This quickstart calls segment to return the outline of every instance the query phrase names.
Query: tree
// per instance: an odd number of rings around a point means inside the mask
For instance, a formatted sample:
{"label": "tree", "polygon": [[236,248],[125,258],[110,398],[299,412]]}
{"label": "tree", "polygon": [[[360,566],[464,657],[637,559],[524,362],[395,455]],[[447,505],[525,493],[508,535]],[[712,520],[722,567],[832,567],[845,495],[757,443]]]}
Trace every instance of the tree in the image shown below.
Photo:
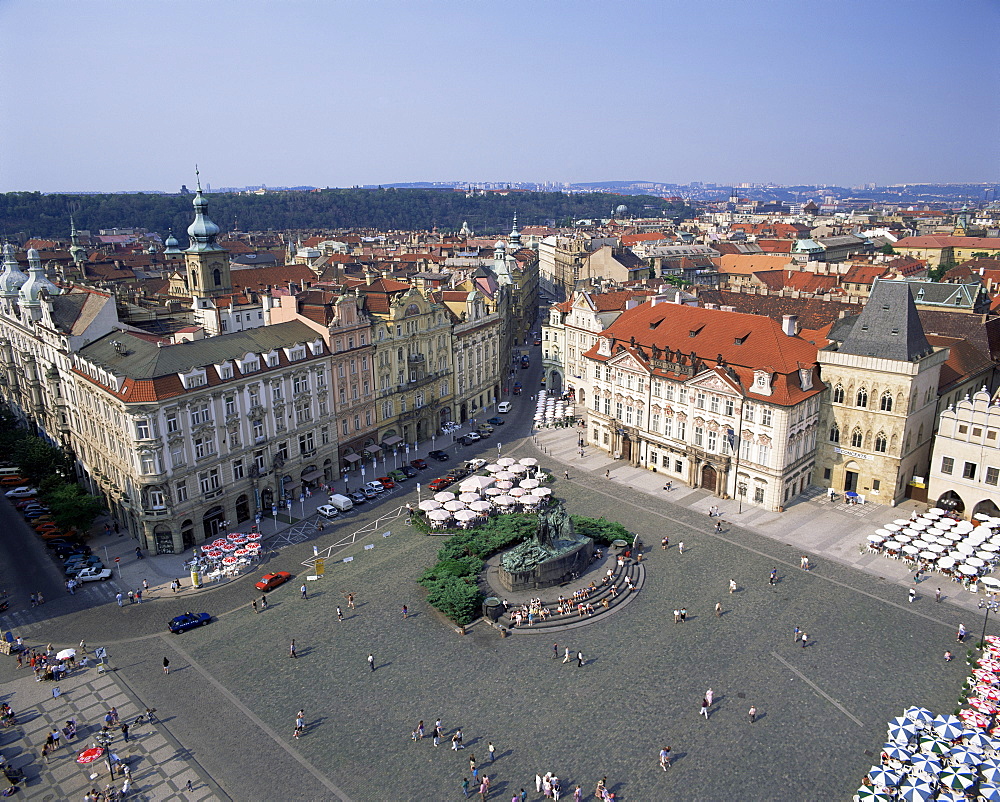
{"label": "tree", "polygon": [[65,476],[70,475],[66,458],[62,450],[53,446],[42,438],[35,436],[27,436],[14,446],[14,457],[22,475],[35,485],[40,484],[47,476]]}
{"label": "tree", "polygon": [[98,515],[102,513],[103,505],[101,500],[85,492],[77,485],[63,482],[46,492],[43,498],[51,513],[57,525],[65,529],[74,528],[85,533],[91,526]]}
{"label": "tree", "polygon": [[890,243],[886,243],[881,249],[880,252],[885,255],[893,255],[896,253],[893,247]]}

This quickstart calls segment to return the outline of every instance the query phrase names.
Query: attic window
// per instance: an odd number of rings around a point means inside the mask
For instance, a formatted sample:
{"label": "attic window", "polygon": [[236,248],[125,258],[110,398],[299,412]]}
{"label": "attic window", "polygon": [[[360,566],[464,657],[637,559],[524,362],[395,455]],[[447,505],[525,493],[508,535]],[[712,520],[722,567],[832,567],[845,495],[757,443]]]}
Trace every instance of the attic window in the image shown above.
{"label": "attic window", "polygon": [[864,331],[868,331],[868,327],[866,324],[861,326],[861,330]]}
{"label": "attic window", "polygon": [[884,312],[885,311],[889,311],[890,310],[890,306],[887,304],[883,304],[882,308]]}
{"label": "attic window", "polygon": [[696,337],[700,332],[703,328],[703,326],[700,327],[696,329],[690,330],[689,335],[689,337]]}
{"label": "attic window", "polygon": [[899,332],[898,328],[893,328],[891,331],[891,335],[893,335],[895,336],[899,334]]}
{"label": "attic window", "polygon": [[734,344],[738,345],[742,345],[745,341],[747,336],[743,335],[745,336],[739,336],[734,339]]}

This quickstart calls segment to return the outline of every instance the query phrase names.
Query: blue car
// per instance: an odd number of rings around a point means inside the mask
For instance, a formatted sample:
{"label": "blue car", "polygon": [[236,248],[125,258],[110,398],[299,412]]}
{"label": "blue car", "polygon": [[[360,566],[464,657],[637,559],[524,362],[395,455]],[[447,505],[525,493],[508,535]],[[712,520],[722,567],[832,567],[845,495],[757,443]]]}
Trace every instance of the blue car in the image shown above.
{"label": "blue car", "polygon": [[189,612],[178,616],[170,620],[168,627],[171,633],[176,634],[208,624],[211,620],[211,616],[207,613],[194,614]]}

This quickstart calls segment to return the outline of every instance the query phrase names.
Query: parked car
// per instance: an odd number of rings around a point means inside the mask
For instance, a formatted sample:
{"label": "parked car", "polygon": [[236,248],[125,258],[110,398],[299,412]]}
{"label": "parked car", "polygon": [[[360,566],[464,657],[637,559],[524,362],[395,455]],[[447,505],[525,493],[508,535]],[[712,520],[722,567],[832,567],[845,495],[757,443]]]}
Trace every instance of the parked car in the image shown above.
{"label": "parked car", "polygon": [[339,516],[339,510],[335,507],[331,505],[322,505],[317,508],[317,513],[329,519]]}
{"label": "parked car", "polygon": [[362,489],[362,493],[367,500],[374,499],[378,497],[379,493],[370,487],[366,486]]}
{"label": "parked car", "polygon": [[365,503],[368,497],[363,492],[359,491],[355,491],[348,494],[348,496],[356,505]]}
{"label": "parked car", "polygon": [[392,479],[396,483],[401,483],[407,481],[409,477],[407,475],[402,469],[397,469],[389,472],[388,477]]}
{"label": "parked car", "polygon": [[505,420],[497,416],[488,419],[487,423],[494,427],[499,426],[505,425]]}
{"label": "parked car", "polygon": [[510,412],[512,408],[511,402],[505,402],[499,402],[497,409],[498,413],[505,414]]}
{"label": "parked car", "polygon": [[[445,451],[439,450],[433,450],[429,452],[429,456],[433,459],[440,461],[448,461],[449,455]],[[426,462],[424,466],[426,468]]]}
{"label": "parked car", "polygon": [[73,564],[81,563],[89,565],[97,564],[101,560],[97,556],[90,554],[74,554],[64,558],[63,567],[68,567]]}
{"label": "parked car", "polygon": [[450,470],[447,475],[450,478],[454,481],[464,478],[469,475],[470,471],[461,465]]}
{"label": "parked car", "polygon": [[470,432],[460,438],[460,442],[464,445],[470,445],[482,439],[482,435],[477,432]]}
{"label": "parked car", "polygon": [[59,559],[65,559],[75,554],[80,554],[87,555],[91,554],[91,549],[83,544],[73,543],[60,539],[59,540],[45,541],[45,545],[51,548],[55,557]]}
{"label": "parked car", "polygon": [[411,461],[410,466],[418,470],[426,470],[428,467],[428,463],[423,459],[418,458]]}
{"label": "parked car", "polygon": [[475,458],[467,461],[466,465],[470,472],[478,470],[485,466],[487,464],[487,460],[480,458]]}
{"label": "parked car", "polygon": [[493,426],[488,423],[484,423],[477,426],[477,431],[480,435],[484,437],[492,434],[494,430]]}
{"label": "parked car", "polygon": [[8,491],[4,493],[7,498],[18,499],[22,499],[34,497],[37,493],[37,489],[27,486],[21,486]]}
{"label": "parked car", "polygon": [[394,480],[389,476],[382,477],[378,477],[377,481],[381,484],[383,488],[387,490],[394,489],[396,485]]}
{"label": "parked car", "polygon": [[44,541],[53,540],[60,540],[69,537],[76,532],[74,530],[64,531],[56,527],[52,528],[48,528],[38,533]]}
{"label": "parked car", "polygon": [[177,634],[208,624],[211,620],[211,616],[207,613],[194,614],[189,612],[175,617],[168,622],[168,628],[171,633]]}
{"label": "parked car", "polygon": [[272,590],[288,581],[292,578],[292,574],[285,571],[280,571],[266,574],[255,584],[256,589],[266,592]]}
{"label": "parked car", "polygon": [[411,467],[410,465],[404,465],[398,470],[402,473],[408,478],[412,478],[417,476],[418,472],[415,467]]}
{"label": "parked car", "polygon": [[446,489],[448,487],[453,484],[454,480],[448,477],[441,477],[434,480],[428,485],[429,489],[435,492]]}
{"label": "parked car", "polygon": [[534,340],[534,344],[535,346],[539,346],[542,344],[542,340],[540,338],[536,337]]}
{"label": "parked car", "polygon": [[32,519],[49,513],[50,512],[49,508],[37,504],[25,508],[22,512],[25,518]]}
{"label": "parked car", "polygon": [[64,567],[64,575],[68,578],[73,577],[81,571],[92,566],[99,566],[104,567],[99,557],[92,555],[82,562],[77,562]]}
{"label": "parked car", "polygon": [[76,574],[75,579],[80,582],[97,581],[105,581],[111,578],[113,573],[110,569],[97,565],[84,569]]}
{"label": "parked car", "polygon": [[38,504],[37,499],[33,498],[28,498],[14,501],[14,507],[19,511],[23,511],[29,507]]}
{"label": "parked car", "polygon": [[59,531],[59,527],[53,520],[48,520],[44,521],[38,522],[33,525],[34,530],[40,534],[50,533],[53,531]]}
{"label": "parked car", "polygon": [[0,486],[11,488],[27,485],[28,481],[26,478],[16,475],[11,475],[9,476],[3,476],[0,480]]}
{"label": "parked car", "polygon": [[377,494],[383,493],[386,489],[383,485],[380,480],[371,480],[364,486],[363,491],[371,490]]}

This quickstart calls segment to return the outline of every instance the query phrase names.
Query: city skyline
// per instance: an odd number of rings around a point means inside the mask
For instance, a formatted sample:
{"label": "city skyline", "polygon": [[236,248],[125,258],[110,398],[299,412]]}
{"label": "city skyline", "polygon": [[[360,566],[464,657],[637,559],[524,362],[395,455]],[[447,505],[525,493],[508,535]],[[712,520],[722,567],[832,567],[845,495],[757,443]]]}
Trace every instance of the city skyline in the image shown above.
{"label": "city skyline", "polygon": [[989,38],[1000,18],[997,5],[980,0],[954,9],[923,1],[900,7],[844,2],[835,14],[782,1],[752,8],[725,0],[690,6],[674,2],[632,4],[608,22],[606,5],[587,2],[507,5],[290,3],[278,15],[268,3],[178,3],[143,6],[140,14],[120,15],[111,3],[76,4],[57,0],[43,5],[13,2],[0,8],[0,22],[12,35],[0,57],[5,72],[21,79],[7,84],[8,127],[0,157],[0,191],[174,191],[193,184],[195,162],[212,186],[338,186],[429,181],[581,183],[640,178],[655,183],[895,184],[989,182],[997,176],[999,111],[993,91],[1000,73]]}

